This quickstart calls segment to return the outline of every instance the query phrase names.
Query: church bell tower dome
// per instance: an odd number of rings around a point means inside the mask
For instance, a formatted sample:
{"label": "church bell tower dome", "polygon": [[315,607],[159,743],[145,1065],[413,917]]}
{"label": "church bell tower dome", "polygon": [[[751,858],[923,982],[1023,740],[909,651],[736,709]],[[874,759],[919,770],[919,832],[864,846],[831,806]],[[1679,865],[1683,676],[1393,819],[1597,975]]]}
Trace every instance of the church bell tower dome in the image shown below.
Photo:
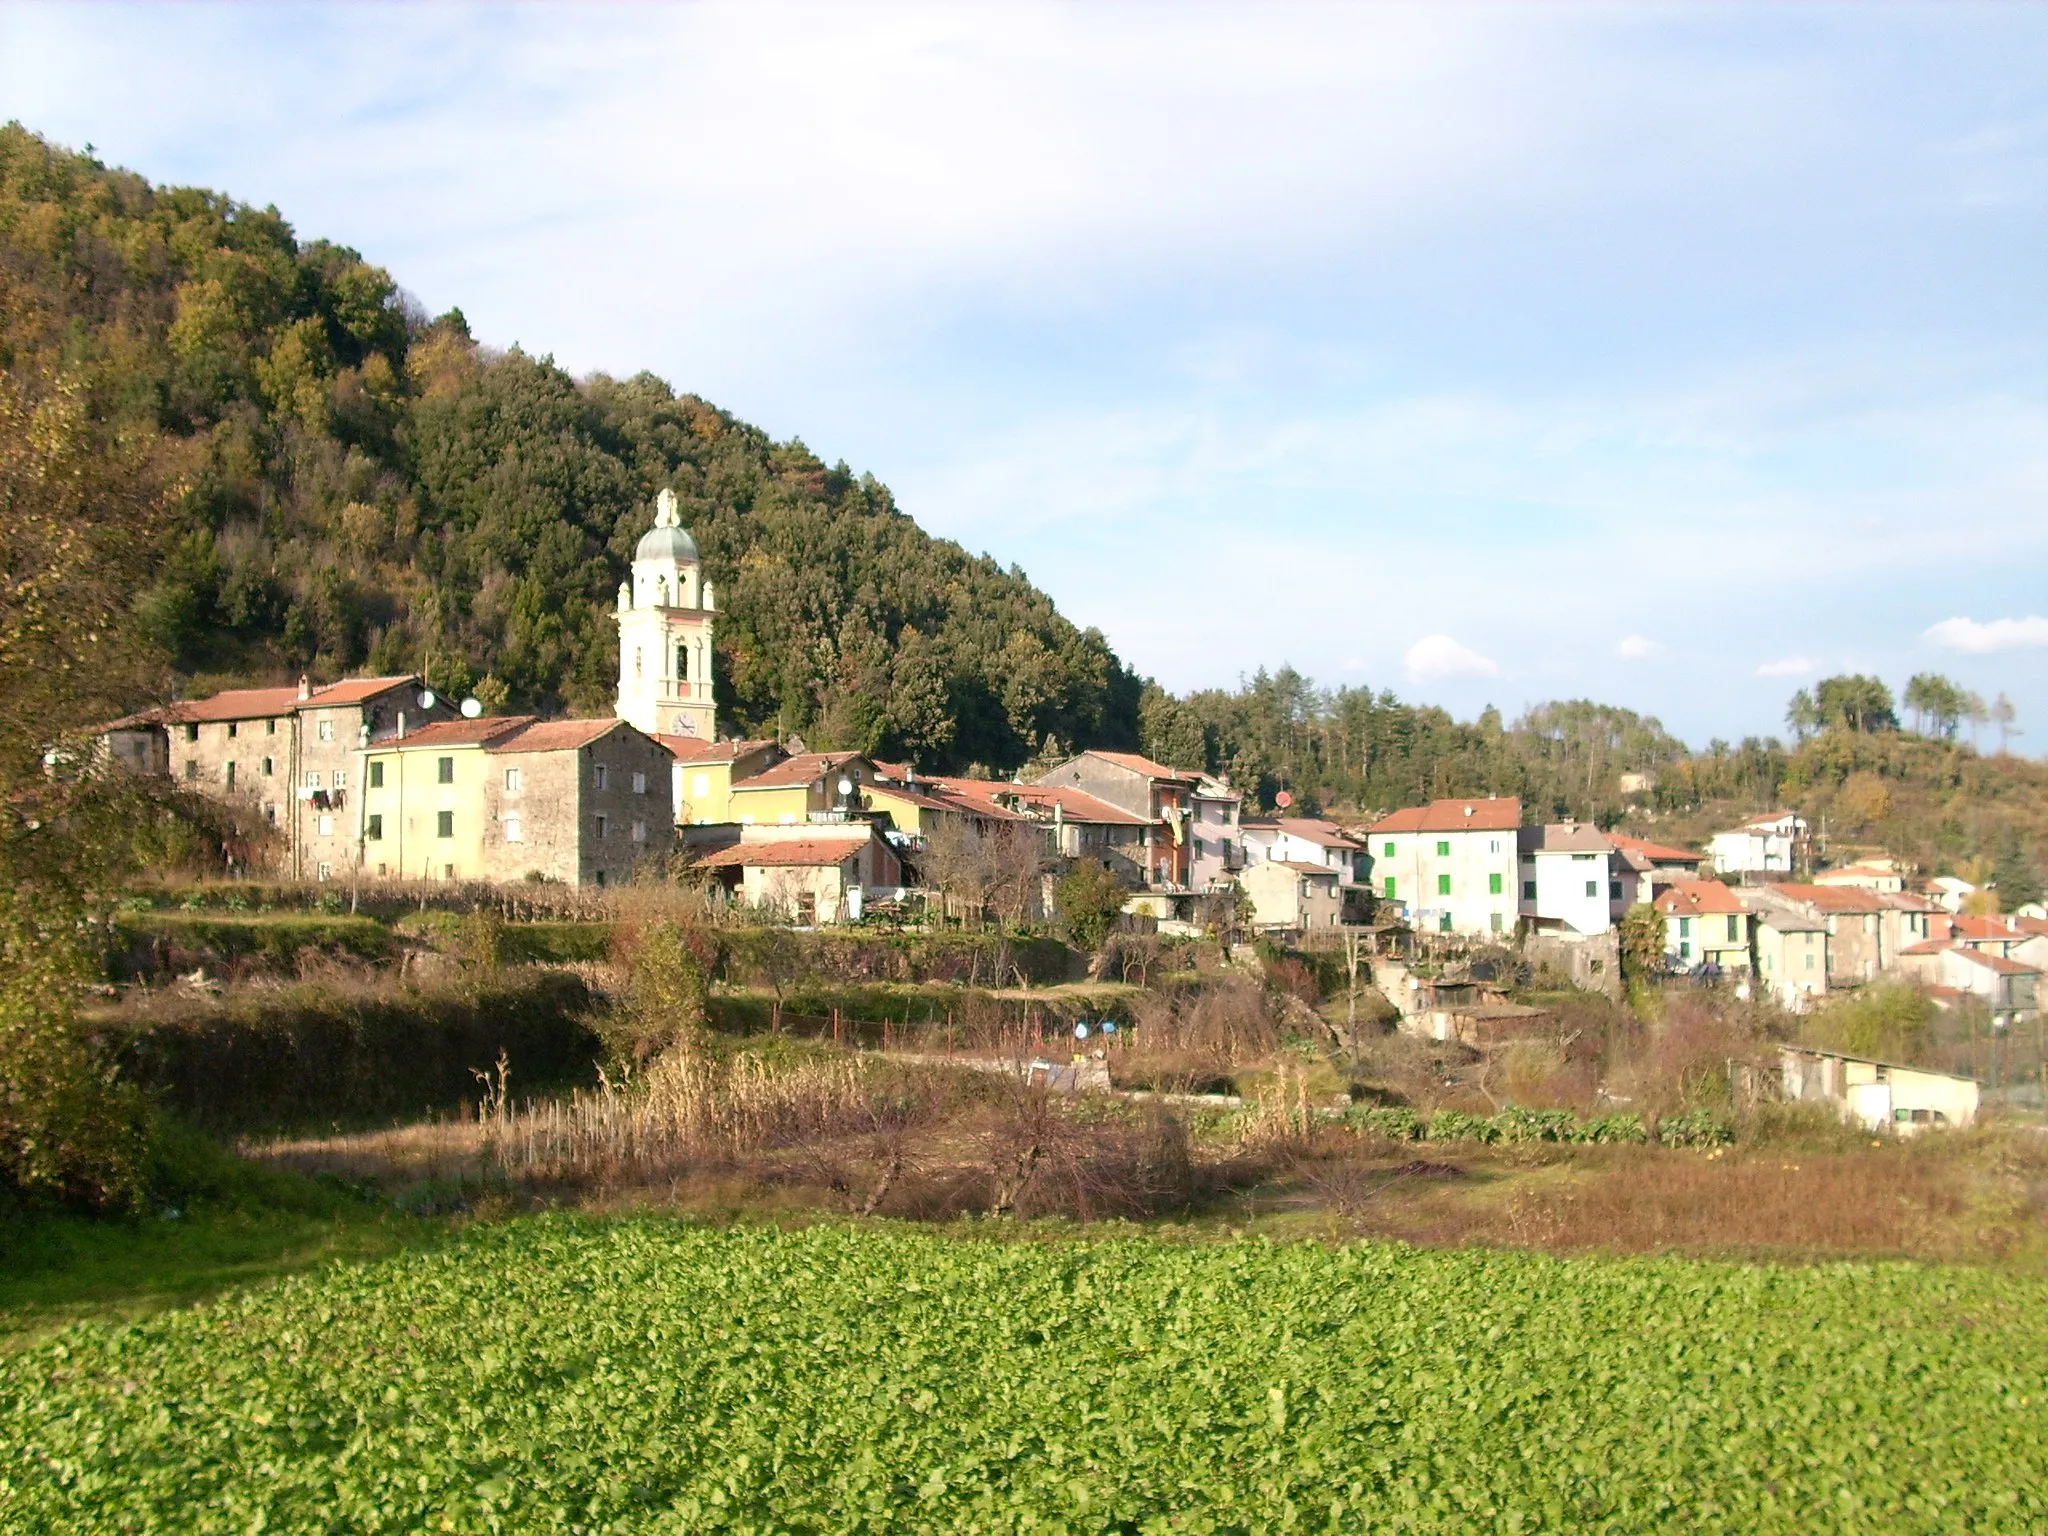
{"label": "church bell tower dome", "polygon": [[716,728],[712,672],[715,599],[710,584],[703,581],[699,551],[689,532],[681,526],[674,491],[661,490],[653,525],[637,544],[630,578],[619,591],[620,667],[617,714],[647,733],[715,740]]}

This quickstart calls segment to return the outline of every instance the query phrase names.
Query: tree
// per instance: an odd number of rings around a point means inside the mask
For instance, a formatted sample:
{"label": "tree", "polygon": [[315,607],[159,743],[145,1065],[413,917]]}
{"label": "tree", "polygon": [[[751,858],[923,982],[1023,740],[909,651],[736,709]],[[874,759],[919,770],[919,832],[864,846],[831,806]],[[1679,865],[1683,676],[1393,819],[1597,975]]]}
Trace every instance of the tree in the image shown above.
{"label": "tree", "polygon": [[2008,824],[1998,839],[1992,881],[1996,889],[1999,909],[2009,913],[2028,903],[2040,901],[2043,895],[2043,880],[2038,862],[2017,829]]}
{"label": "tree", "polygon": [[1803,740],[1821,727],[1822,719],[1819,709],[1812,693],[1804,689],[1797,691],[1788,704],[1785,716],[1785,723],[1796,739]]}
{"label": "tree", "polygon": [[1647,979],[1662,975],[1665,969],[1666,927],[1663,915],[1650,903],[1639,903],[1624,912],[1619,925],[1619,941],[1624,975],[1631,979]]}
{"label": "tree", "polygon": [[1989,718],[1997,730],[1999,738],[1999,751],[2001,755],[2007,753],[2010,737],[2020,733],[2015,724],[2017,713],[2015,707],[2005,693],[2001,692],[1996,697],[1988,711]]}
{"label": "tree", "polygon": [[1812,697],[1815,716],[1823,729],[1841,726],[1862,734],[1897,728],[1892,695],[1884,683],[1877,678],[1858,674],[1837,676],[1821,680],[1815,687]]}
{"label": "tree", "polygon": [[1952,741],[1968,711],[1970,696],[1959,684],[1942,674],[1922,673],[1910,678],[1902,696],[1904,704],[1914,713],[1916,730]]}
{"label": "tree", "polygon": [[1128,898],[1128,891],[1104,863],[1090,859],[1078,859],[1054,888],[1058,922],[1063,935],[1077,948],[1089,952],[1099,950],[1113,927]]}

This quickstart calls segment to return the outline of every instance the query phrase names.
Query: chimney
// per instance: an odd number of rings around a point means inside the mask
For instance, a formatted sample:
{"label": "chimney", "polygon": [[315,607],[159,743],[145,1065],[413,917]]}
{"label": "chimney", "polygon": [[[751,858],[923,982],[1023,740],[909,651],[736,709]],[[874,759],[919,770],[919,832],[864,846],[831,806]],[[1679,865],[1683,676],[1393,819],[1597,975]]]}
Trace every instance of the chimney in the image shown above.
{"label": "chimney", "polygon": [[300,701],[306,701],[311,698],[312,692],[309,678],[306,674],[302,673],[298,681],[298,697]]}
{"label": "chimney", "polygon": [[406,718],[404,710],[400,710],[397,714],[396,733],[397,739],[404,740],[406,733]]}

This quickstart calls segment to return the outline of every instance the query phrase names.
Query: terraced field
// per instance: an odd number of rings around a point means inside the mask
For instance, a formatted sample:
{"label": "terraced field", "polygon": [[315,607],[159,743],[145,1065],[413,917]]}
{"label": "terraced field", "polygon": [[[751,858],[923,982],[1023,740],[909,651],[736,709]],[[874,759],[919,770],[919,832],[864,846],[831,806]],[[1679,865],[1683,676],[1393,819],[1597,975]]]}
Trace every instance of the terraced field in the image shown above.
{"label": "terraced field", "polygon": [[1142,1238],[1005,1242],[828,1225],[797,1232],[547,1217],[477,1228],[452,1247],[292,1281],[127,1327],[83,1326],[0,1360],[0,1526],[11,1531],[942,1532],[973,1531],[2038,1531],[2048,1526],[2048,1285],[1974,1270],[1867,1264],[1788,1268],[1251,1242],[1185,1246]]}

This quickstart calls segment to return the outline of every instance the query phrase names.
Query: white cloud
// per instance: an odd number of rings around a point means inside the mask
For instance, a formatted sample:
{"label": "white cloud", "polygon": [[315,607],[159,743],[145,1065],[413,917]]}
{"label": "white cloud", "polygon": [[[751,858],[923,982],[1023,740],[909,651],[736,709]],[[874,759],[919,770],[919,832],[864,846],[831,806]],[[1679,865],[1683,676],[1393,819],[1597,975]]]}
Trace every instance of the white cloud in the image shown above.
{"label": "white cloud", "polygon": [[1985,623],[1962,617],[1952,618],[1933,625],[1925,631],[1924,638],[1943,648],[1971,654],[1986,654],[2022,648],[2048,647],[2048,617],[2031,616],[2019,619],[2004,618]]}
{"label": "white cloud", "polygon": [[1615,655],[1624,660],[1643,660],[1663,654],[1665,647],[1659,642],[1640,635],[1629,635],[1616,644]]}
{"label": "white cloud", "polygon": [[1446,634],[1434,634],[1419,639],[1406,650],[1404,659],[1409,679],[1421,683],[1463,677],[1498,677],[1501,670],[1493,660],[1467,647]]}
{"label": "white cloud", "polygon": [[1773,678],[1802,676],[1815,671],[1815,665],[1810,659],[1802,655],[1793,655],[1765,662],[1757,667],[1756,675],[1760,677]]}

